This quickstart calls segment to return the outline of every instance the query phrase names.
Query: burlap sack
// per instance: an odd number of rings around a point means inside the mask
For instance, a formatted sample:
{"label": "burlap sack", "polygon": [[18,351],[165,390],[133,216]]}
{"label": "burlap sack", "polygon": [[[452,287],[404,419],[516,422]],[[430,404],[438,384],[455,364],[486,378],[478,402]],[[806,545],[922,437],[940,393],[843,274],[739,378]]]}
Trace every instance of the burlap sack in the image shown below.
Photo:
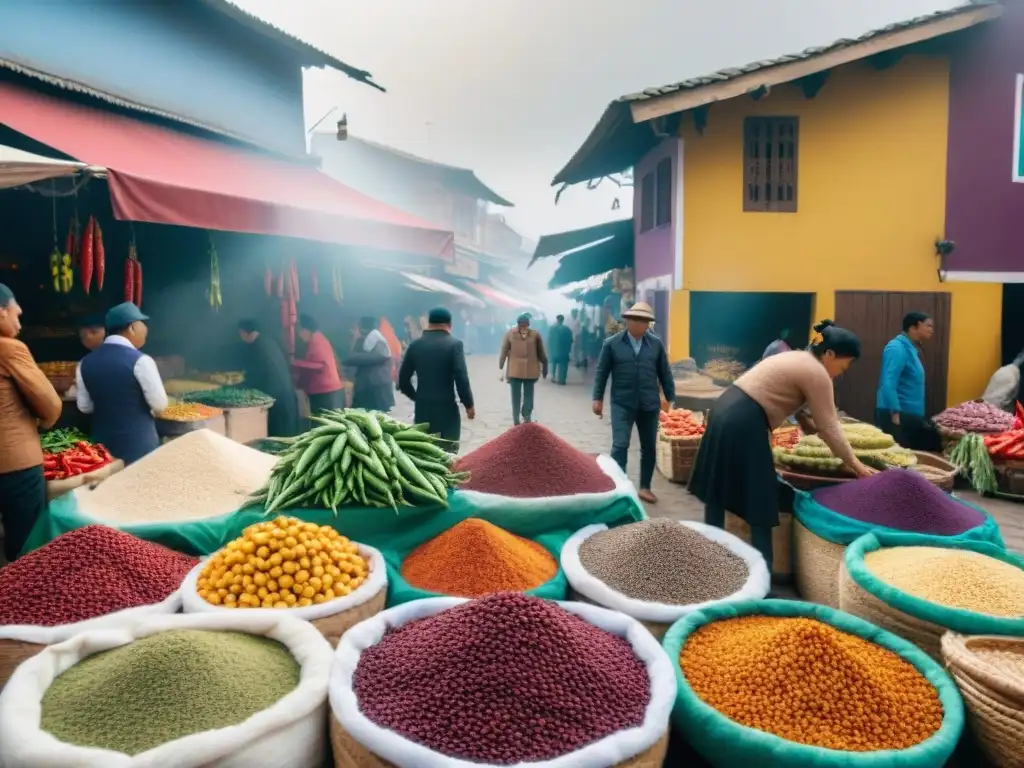
{"label": "burlap sack", "polygon": [[795,580],[798,591],[805,600],[839,609],[839,575],[846,546],[827,541],[817,536],[798,521],[794,521],[794,556]]}

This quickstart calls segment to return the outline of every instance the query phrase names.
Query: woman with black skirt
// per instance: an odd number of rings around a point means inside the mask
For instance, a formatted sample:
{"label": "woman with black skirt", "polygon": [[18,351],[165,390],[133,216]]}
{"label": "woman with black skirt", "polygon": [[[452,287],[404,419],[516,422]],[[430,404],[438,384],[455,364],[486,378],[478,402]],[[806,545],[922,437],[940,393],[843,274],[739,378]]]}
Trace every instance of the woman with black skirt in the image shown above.
{"label": "woman with black skirt", "polygon": [[726,510],[738,516],[750,525],[753,546],[761,552],[771,570],[773,559],[771,530],[779,524],[777,480],[769,434],[794,414],[806,434],[818,434],[849,471],[862,478],[875,472],[858,461],[840,425],[835,405],[833,382],[860,356],[861,346],[857,335],[826,320],[814,327],[815,334],[807,351],[788,351],[764,359],[723,392],[711,410],[706,431],[702,439],[687,489],[705,504],[705,523],[724,528]]}

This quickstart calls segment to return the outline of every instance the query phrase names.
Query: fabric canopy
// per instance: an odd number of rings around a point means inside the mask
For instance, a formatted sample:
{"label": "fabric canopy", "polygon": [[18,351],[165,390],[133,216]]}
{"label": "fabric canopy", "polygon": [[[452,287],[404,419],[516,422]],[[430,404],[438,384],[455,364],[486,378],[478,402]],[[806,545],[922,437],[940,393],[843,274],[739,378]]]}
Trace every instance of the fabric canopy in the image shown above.
{"label": "fabric canopy", "polygon": [[471,281],[466,281],[472,288],[488,299],[506,308],[517,309],[533,305],[524,305],[522,301],[488,285]]}
{"label": "fabric canopy", "polygon": [[218,230],[294,237],[454,259],[454,235],[336,182],[312,166],[282,160],[118,114],[59,99],[6,83],[0,83],[0,123],[85,163],[106,167],[114,214],[118,219]]}
{"label": "fabric canopy", "polygon": [[453,285],[441,280],[413,273],[399,272],[413,288],[427,292],[445,294],[453,297],[466,304],[481,308],[485,306],[484,302],[477,298]]}
{"label": "fabric canopy", "polygon": [[12,188],[48,179],[73,175],[89,168],[85,163],[50,158],[5,146],[0,146],[0,188]]}

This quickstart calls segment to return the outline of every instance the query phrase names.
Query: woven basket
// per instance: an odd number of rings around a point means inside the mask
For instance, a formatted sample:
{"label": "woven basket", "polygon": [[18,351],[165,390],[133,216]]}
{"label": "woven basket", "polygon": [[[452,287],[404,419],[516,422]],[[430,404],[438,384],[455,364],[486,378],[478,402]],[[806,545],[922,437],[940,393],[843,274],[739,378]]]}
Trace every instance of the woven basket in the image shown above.
{"label": "woven basket", "polygon": [[839,606],[841,610],[863,619],[911,642],[937,661],[942,663],[941,640],[947,629],[942,626],[916,618],[894,608],[861,588],[849,575],[844,564],[840,566],[839,579]]}
{"label": "woven basket", "polygon": [[[333,752],[334,768],[397,768],[395,765],[378,757],[370,752],[345,731],[333,714],[330,719],[330,738]],[[628,760],[608,766],[608,768],[662,768],[667,753],[669,734],[667,730],[661,739],[646,751]]]}
{"label": "woven basket", "polygon": [[942,457],[935,454],[924,452],[915,452],[917,459],[917,467],[924,468],[924,472],[916,469],[930,482],[945,491],[953,492],[957,471],[955,466]]}
{"label": "woven basket", "polygon": [[5,639],[0,639],[0,691],[14,671],[20,664],[43,650],[47,646],[17,640]]}
{"label": "woven basket", "polygon": [[1017,496],[1024,495],[1024,461],[993,461],[996,472],[997,485],[999,492]]}
{"label": "woven basket", "polygon": [[379,613],[384,609],[387,596],[387,587],[385,586],[373,597],[363,604],[324,618],[311,621],[312,625],[320,631],[334,648],[342,636],[349,629],[362,621]]}
{"label": "woven basket", "polygon": [[[672,623],[661,623],[644,621],[637,619],[654,637],[660,641],[671,627]],[[570,587],[568,591],[568,600],[573,601],[582,602],[601,607],[605,607],[586,597]]]}
{"label": "woven basket", "polygon": [[[779,526],[773,529],[773,561],[771,568],[773,580],[784,584],[792,582],[794,578],[793,538],[793,529],[794,519],[792,513],[779,512]],[[736,536],[746,543],[752,543],[752,539],[750,526],[741,518],[732,513],[727,513],[725,527],[726,531]]]}
{"label": "woven basket", "polygon": [[686,483],[689,479],[700,446],[700,438],[670,439],[659,433],[656,454],[656,463],[659,470],[669,481],[676,483]]}
{"label": "woven basket", "polygon": [[798,521],[794,521],[794,561],[796,586],[801,596],[806,600],[835,608],[840,608],[839,591],[839,576],[846,546],[827,541],[817,536]]}
{"label": "woven basket", "polygon": [[980,748],[995,768],[1024,768],[1024,750],[1021,746],[1024,741],[1024,638],[1013,638],[989,636],[966,637],[949,631],[942,639],[942,654],[948,670],[958,685],[966,706],[969,726]]}

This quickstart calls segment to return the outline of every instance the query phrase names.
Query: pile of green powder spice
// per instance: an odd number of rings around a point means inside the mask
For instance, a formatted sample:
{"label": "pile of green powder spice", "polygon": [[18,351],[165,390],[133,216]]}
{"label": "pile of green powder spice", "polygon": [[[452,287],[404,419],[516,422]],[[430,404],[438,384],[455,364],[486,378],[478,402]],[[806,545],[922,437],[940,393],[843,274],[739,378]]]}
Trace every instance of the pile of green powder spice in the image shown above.
{"label": "pile of green powder spice", "polygon": [[235,632],[176,630],[145,637],[130,644],[88,657],[56,678],[42,699],[42,728],[63,742],[136,755],[173,740],[207,730],[236,725],[277,702],[299,685],[300,667],[286,647],[268,638]]}

